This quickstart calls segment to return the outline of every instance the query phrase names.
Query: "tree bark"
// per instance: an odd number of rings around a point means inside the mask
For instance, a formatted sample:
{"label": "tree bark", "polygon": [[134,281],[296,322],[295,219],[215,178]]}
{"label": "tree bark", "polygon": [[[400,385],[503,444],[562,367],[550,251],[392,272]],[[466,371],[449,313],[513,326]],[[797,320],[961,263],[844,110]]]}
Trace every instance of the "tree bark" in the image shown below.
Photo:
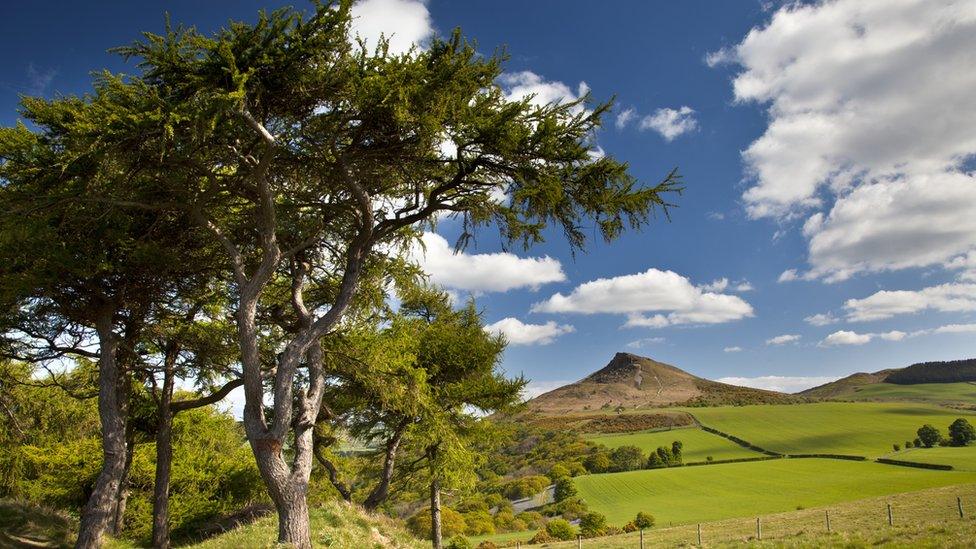
{"label": "tree bark", "polygon": [[117,508],[116,501],[125,472],[126,458],[126,402],[121,396],[122,375],[117,359],[119,340],[114,331],[113,321],[114,311],[107,311],[100,315],[96,327],[100,347],[98,364],[99,376],[99,395],[98,404],[101,428],[103,463],[91,495],[83,508],[76,548],[85,549],[99,547]]}
{"label": "tree bark", "polygon": [[396,428],[393,435],[387,442],[385,455],[384,466],[379,484],[372,490],[364,502],[363,507],[368,511],[372,511],[379,507],[388,498],[390,485],[393,478],[395,461],[399,445],[406,429],[409,424],[409,420],[403,420]]}
{"label": "tree bark", "polygon": [[441,509],[440,506],[440,486],[439,481],[435,476],[432,480],[430,486],[431,529],[431,535],[432,547],[435,549],[442,549]]}
{"label": "tree bark", "polygon": [[[135,448],[134,431],[130,422],[126,424],[126,455],[125,464],[121,480],[120,479],[113,518],[110,524],[109,533],[114,537],[119,536],[123,529],[125,512],[128,498],[130,494],[129,485],[129,476]],[[127,392],[124,398],[128,399],[129,396]]]}
{"label": "tree bark", "polygon": [[169,534],[168,507],[172,460],[172,434],[173,416],[171,408],[174,382],[174,374],[172,364],[167,364],[165,370],[162,391],[160,396],[159,419],[156,440],[156,461],[154,487],[152,545],[156,549],[168,549],[170,543]]}

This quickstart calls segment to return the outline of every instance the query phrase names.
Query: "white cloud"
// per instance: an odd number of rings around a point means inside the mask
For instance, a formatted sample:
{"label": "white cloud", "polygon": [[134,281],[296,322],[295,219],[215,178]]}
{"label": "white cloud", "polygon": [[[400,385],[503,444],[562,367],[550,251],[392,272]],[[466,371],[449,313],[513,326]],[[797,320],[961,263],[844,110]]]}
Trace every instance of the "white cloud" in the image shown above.
{"label": "white cloud", "polygon": [[801,339],[801,335],[791,334],[784,334],[766,340],[766,345],[782,345],[790,343],[795,343]]}
{"label": "white cloud", "polygon": [[575,331],[574,327],[566,324],[560,325],[553,321],[542,324],[532,324],[524,323],[516,318],[508,317],[483,327],[486,332],[504,335],[511,345],[547,345],[551,343],[558,337]]}
{"label": "white cloud", "polygon": [[446,239],[434,233],[425,233],[422,237],[423,246],[417,245],[411,254],[424,271],[429,274],[432,282],[451,289],[476,292],[502,292],[519,288],[527,288],[536,289],[543,284],[564,281],[566,277],[558,260],[550,257],[521,257],[505,252],[480,254],[454,253],[453,247],[449,245]]}
{"label": "white cloud", "polygon": [[847,320],[856,322],[886,319],[896,315],[916,313],[927,310],[933,310],[941,312],[965,312],[976,311],[976,284],[951,283],[924,288],[916,291],[900,290],[894,291],[882,290],[862,299],[848,299],[843,306],[847,313]]}
{"label": "white cloud", "polygon": [[882,333],[876,335],[881,338],[890,341],[899,341],[903,339],[908,335],[904,332],[896,330],[891,331]]}
{"label": "white cloud", "polygon": [[705,214],[707,218],[716,221],[721,221],[725,219],[725,214],[720,212],[709,212]]}
{"label": "white cloud", "polygon": [[786,376],[768,375],[770,376],[746,377],[725,377],[715,380],[723,383],[788,393],[794,393],[817,386],[837,380],[839,377],[823,376]]}
{"label": "white cloud", "polygon": [[710,292],[716,292],[720,293],[725,291],[729,285],[729,279],[722,277],[724,278],[717,279],[711,283],[699,286],[703,291]]}
{"label": "white cloud", "polygon": [[[542,76],[530,71],[521,71],[512,73],[504,73],[499,76],[499,81],[506,91],[506,95],[509,100],[521,100],[531,96],[530,102],[537,106],[545,106],[552,103],[557,104],[571,103],[580,99],[589,92],[589,86],[584,82],[579,83],[575,92],[563,82],[545,80]],[[583,107],[579,105],[578,110],[582,111]]]}
{"label": "white cloud", "polygon": [[[628,314],[627,327],[660,327],[678,324],[706,324],[727,322],[753,316],[753,307],[738,296],[711,292],[695,286],[685,277],[671,271],[662,271],[651,267],[646,272],[609,278],[602,278],[579,285],[568,296],[558,292],[545,301],[534,304],[531,310],[535,312],[595,314],[599,313]],[[658,313],[651,316],[643,315],[650,312]]]}
{"label": "white cloud", "polygon": [[796,269],[788,269],[783,271],[778,278],[778,282],[781,283],[793,281],[799,279],[798,273]]}
{"label": "white cloud", "polygon": [[681,135],[697,128],[698,124],[694,116],[695,111],[687,106],[683,106],[678,109],[664,108],[659,108],[651,115],[646,116],[641,119],[639,126],[640,130],[652,129],[661,135],[665,140],[669,142]]}
{"label": "white cloud", "polygon": [[531,399],[573,382],[569,380],[562,380],[540,381],[530,380],[522,392],[522,396],[523,400]]}
{"label": "white cloud", "polygon": [[617,114],[615,121],[615,125],[617,129],[622,129],[626,127],[632,120],[636,118],[636,111],[632,108],[627,108]]}
{"label": "white cloud", "polygon": [[751,217],[789,218],[816,209],[803,228],[809,243],[809,278],[841,280],[857,273],[945,264],[976,249],[976,174],[966,171],[966,162],[976,151],[976,55],[976,11],[970,2],[946,0],[899,0],[887,2],[840,1],[808,3],[791,2],[779,8],[765,27],[752,29],[738,45],[705,58],[710,65],[733,60],[742,68],[734,80],[735,99],[767,104],[770,122],[764,134],[742,153],[754,183],[743,195]]}
{"label": "white cloud", "polygon": [[806,317],[804,321],[814,326],[824,326],[838,322],[838,318],[834,317],[832,313],[824,313],[820,314],[817,314]]}
{"label": "white cloud", "polygon": [[728,347],[724,347],[723,352],[728,353],[733,353],[740,352],[744,349],[738,346],[732,346]]}
{"label": "white cloud", "polygon": [[860,345],[868,343],[872,338],[872,334],[861,334],[851,331],[840,330],[830,334],[821,342],[821,346],[854,345]]}
{"label": "white cloud", "polygon": [[644,338],[627,343],[626,347],[630,348],[637,349],[643,348],[649,345],[656,344],[660,344],[666,342],[665,338],[661,337],[650,337],[648,338]]}
{"label": "white cloud", "polygon": [[352,5],[351,14],[353,19],[352,32],[365,40],[368,48],[375,48],[381,35],[388,39],[391,53],[405,53],[414,45],[421,45],[432,36],[434,31],[432,21],[425,1],[411,0],[360,0]]}
{"label": "white cloud", "polygon": [[738,292],[747,292],[754,291],[755,287],[751,283],[746,280],[741,280],[743,281],[736,282],[733,289]]}

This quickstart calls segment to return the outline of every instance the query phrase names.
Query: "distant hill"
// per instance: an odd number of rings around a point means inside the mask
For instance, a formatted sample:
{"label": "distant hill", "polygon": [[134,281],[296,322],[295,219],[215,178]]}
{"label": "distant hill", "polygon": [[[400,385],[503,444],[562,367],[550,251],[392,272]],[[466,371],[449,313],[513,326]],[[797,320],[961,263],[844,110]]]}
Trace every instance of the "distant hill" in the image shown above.
{"label": "distant hill", "polygon": [[[841,379],[800,392],[805,397],[831,399],[924,400],[969,401],[971,392],[966,385],[976,382],[976,358],[952,361],[916,363],[904,368],[887,369],[872,373],[856,373]],[[953,385],[966,384],[960,388]]]}
{"label": "distant hill", "polygon": [[580,381],[561,387],[530,400],[527,407],[531,411],[547,414],[623,409],[629,410],[680,405],[689,406],[734,405],[765,403],[784,403],[800,401],[804,398],[793,395],[720,383],[695,376],[676,367],[644,357],[628,353],[617,353],[607,365]]}

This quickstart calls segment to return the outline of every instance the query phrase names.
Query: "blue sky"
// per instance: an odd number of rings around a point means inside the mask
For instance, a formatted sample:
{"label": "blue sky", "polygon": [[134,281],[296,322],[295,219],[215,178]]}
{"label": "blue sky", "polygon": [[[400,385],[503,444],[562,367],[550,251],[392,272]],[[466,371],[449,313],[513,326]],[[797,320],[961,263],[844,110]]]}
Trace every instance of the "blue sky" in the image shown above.
{"label": "blue sky", "polygon": [[[976,355],[976,93],[976,3],[912,0],[847,0],[802,5],[755,1],[619,2],[595,11],[593,2],[474,2],[367,0],[357,7],[357,28],[365,38],[392,32],[399,48],[460,27],[486,54],[503,45],[511,56],[500,84],[514,97],[534,92],[538,100],[567,100],[588,89],[596,101],[616,97],[616,107],[595,140],[602,152],[628,162],[635,177],[652,184],[677,165],[687,184],[669,223],[662,219],[609,245],[598,241],[574,260],[556,233],[545,244],[514,256],[501,254],[497,235],[486,231],[461,258],[437,252],[440,241],[429,235],[427,264],[433,277],[460,295],[475,294],[488,322],[511,337],[504,368],[531,377],[535,391],[577,379],[604,365],[616,351],[627,351],[653,357],[709,378],[733,378],[750,385],[794,390],[845,374]],[[165,11],[176,21],[212,31],[231,19],[253,20],[258,9],[277,7],[275,2],[114,2],[8,5],[0,27],[0,124],[16,123],[18,94],[78,94],[89,90],[90,70],[135,71],[106,50],[138,38],[142,30],[161,31]],[[437,230],[450,243],[458,230],[449,220]]]}

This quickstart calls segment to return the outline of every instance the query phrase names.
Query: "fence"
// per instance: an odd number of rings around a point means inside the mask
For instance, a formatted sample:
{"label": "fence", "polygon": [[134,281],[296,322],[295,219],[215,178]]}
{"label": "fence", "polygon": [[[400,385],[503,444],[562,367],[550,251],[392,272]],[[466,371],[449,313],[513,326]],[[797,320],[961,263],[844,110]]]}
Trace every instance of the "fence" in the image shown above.
{"label": "fence", "polygon": [[976,515],[976,485],[962,485],[862,500],[829,506],[747,518],[728,519],[719,521],[645,530],[642,535],[638,532],[620,535],[538,545],[532,545],[522,542],[519,546],[526,549],[544,547],[564,549],[578,548],[626,549],[661,547],[690,547],[727,543],[782,539],[795,536],[834,533],[859,534],[876,534],[890,528],[939,526],[948,523],[970,523]]}

